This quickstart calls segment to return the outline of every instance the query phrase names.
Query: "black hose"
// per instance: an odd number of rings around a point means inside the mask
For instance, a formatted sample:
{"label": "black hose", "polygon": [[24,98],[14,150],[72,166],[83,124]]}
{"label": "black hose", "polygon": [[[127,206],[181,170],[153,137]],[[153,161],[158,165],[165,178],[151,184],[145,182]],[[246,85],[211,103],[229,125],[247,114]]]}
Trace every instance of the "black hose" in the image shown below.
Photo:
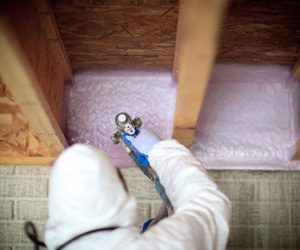
{"label": "black hose", "polygon": [[39,250],[40,247],[46,247],[45,243],[39,239],[38,231],[37,230],[35,226],[32,222],[26,222],[24,226],[25,233],[30,240],[34,243],[34,246],[35,250]]}

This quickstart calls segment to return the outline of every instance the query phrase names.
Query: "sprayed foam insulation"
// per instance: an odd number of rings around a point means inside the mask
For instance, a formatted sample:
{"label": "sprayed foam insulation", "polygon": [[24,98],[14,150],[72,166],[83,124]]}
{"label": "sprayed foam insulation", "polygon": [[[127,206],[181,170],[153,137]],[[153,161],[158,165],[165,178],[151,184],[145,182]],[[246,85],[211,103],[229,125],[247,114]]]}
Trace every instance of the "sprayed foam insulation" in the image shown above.
{"label": "sprayed foam insulation", "polygon": [[[290,162],[298,135],[298,86],[291,78],[289,68],[281,66],[216,65],[214,68],[203,107],[197,127],[195,139],[191,148],[196,157],[209,169],[289,169],[298,167]],[[114,118],[118,112],[127,111],[133,116],[139,116],[143,121],[143,127],[152,131],[157,134],[163,139],[169,139],[171,135],[176,97],[176,85],[172,78],[171,73],[159,72],[115,71],[107,72],[93,72],[79,73],[75,76],[74,83],[68,91],[67,108],[67,126],[66,135],[70,144],[78,142],[85,143],[99,147],[106,151],[113,160],[114,164],[121,167],[131,167],[133,163],[119,145],[115,145],[111,142],[110,135],[115,131]]]}
{"label": "sprayed foam insulation", "polygon": [[39,138],[35,134],[27,120],[21,111],[18,105],[5,86],[0,80],[0,156],[45,156],[49,155],[47,148],[43,144]]}
{"label": "sprayed foam insulation", "polygon": [[111,158],[116,166],[125,167],[129,167],[134,165],[132,161],[124,151],[120,144],[114,145],[109,137],[117,130],[114,121],[116,114],[123,111],[128,112],[132,117],[137,116],[141,118],[143,122],[143,127],[152,131],[158,135],[163,139],[167,139],[171,138],[176,94],[176,85],[172,78],[171,73],[160,72],[112,71],[110,72],[88,73],[75,75],[74,83],[67,92],[69,93],[67,101],[67,125],[66,136],[70,144],[81,142],[99,147],[106,151]]}
{"label": "sprayed foam insulation", "polygon": [[299,106],[298,102],[299,94],[298,83],[291,77],[289,68],[281,66],[251,66],[229,65],[217,65],[213,71],[202,110],[200,116],[192,148],[192,152],[200,159],[207,168],[219,168],[256,169],[290,169],[298,166],[290,161],[295,151],[295,145],[299,136],[298,119]]}

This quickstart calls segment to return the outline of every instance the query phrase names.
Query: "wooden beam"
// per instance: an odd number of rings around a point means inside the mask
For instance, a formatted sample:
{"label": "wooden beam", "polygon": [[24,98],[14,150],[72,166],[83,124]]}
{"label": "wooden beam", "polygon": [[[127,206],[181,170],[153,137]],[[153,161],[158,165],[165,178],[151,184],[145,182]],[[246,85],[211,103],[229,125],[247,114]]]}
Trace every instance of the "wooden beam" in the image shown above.
{"label": "wooden beam", "polygon": [[23,114],[24,114],[35,133],[49,151],[49,156],[54,157],[58,155],[63,150],[66,143],[65,139],[59,126],[50,108],[46,98],[40,87],[39,83],[29,62],[25,56],[17,39],[12,31],[12,29],[3,17],[0,17],[0,75],[8,89],[18,104]]}
{"label": "wooden beam", "polygon": [[60,127],[63,127],[62,114],[64,84],[71,81],[72,73],[69,61],[67,56],[48,0],[31,0],[25,1],[17,0],[1,1],[0,16],[0,76],[1,80],[0,87],[0,164],[41,165],[50,164],[64,148],[66,142]]}
{"label": "wooden beam", "polygon": [[[292,70],[293,74],[296,80],[300,81],[300,57],[299,57],[294,66]],[[300,160],[300,140],[298,140],[296,146],[296,151],[293,157],[292,156],[292,160]]]}
{"label": "wooden beam", "polygon": [[177,31],[176,60],[174,67],[173,72],[178,72],[178,89],[175,114],[173,133],[173,137],[188,147],[191,146],[195,130],[196,125],[203,101],[212,66],[215,58],[218,34],[225,4],[225,0],[213,0],[209,1],[203,0],[181,0],[179,7],[179,14]]}
{"label": "wooden beam", "polygon": [[0,156],[49,156],[49,151],[43,144],[39,138],[35,134],[29,123],[16,102],[7,88],[4,84],[0,78]]}
{"label": "wooden beam", "polygon": [[17,0],[8,0],[1,10],[0,13],[9,25],[20,48],[31,68],[55,118],[59,125],[63,128],[62,118],[64,87],[65,82],[71,82],[72,74],[69,62],[54,19],[51,7],[46,0],[29,0],[25,1]]}
{"label": "wooden beam", "polygon": [[38,157],[20,156],[0,156],[0,165],[21,165],[40,166],[47,166],[52,165],[56,158],[52,157]]}
{"label": "wooden beam", "polygon": [[300,57],[299,57],[294,66],[292,70],[294,76],[299,82],[300,80]]}
{"label": "wooden beam", "polygon": [[298,140],[296,146],[296,151],[293,157],[292,156],[292,160],[300,160],[300,140]]}

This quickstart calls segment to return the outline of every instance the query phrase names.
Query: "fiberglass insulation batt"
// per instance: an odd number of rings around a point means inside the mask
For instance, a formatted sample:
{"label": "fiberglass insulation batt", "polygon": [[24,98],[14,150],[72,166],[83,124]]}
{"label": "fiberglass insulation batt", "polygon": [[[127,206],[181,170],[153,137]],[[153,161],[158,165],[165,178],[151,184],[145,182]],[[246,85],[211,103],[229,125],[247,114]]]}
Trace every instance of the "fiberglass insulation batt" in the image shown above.
{"label": "fiberglass insulation batt", "polygon": [[[290,161],[298,135],[298,92],[297,84],[290,79],[290,73],[288,67],[274,66],[251,66],[229,65],[218,65],[214,68],[198,124],[195,138],[192,148],[193,153],[207,168],[268,169],[288,169],[296,167]],[[157,134],[163,139],[171,138],[174,111],[176,96],[176,86],[169,72],[105,71],[101,72],[89,72],[77,74],[68,92],[67,105],[67,124],[66,135],[70,144],[78,142],[90,144],[101,148],[107,152],[117,166],[124,167],[129,167],[134,165],[132,161],[121,148],[121,145],[115,145],[111,142],[110,135],[116,131],[114,120],[116,114],[123,111],[127,112],[132,116],[139,116],[143,122],[143,126]]]}

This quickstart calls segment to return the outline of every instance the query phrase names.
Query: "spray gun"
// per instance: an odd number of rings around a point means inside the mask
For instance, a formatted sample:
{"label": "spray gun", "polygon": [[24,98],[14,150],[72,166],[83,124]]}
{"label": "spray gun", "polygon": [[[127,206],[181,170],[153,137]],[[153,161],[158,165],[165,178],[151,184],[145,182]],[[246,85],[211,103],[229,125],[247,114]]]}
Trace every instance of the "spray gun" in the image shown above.
{"label": "spray gun", "polygon": [[118,144],[122,139],[122,135],[125,133],[126,133],[132,136],[136,137],[136,132],[141,128],[142,124],[142,122],[140,118],[139,117],[135,117],[132,121],[132,118],[126,112],[122,112],[122,113],[117,114],[115,118],[115,121],[118,131],[113,134],[111,138],[114,144]]}
{"label": "spray gun", "polygon": [[139,117],[131,118],[129,114],[125,112],[120,112],[122,113],[117,114],[115,118],[116,128],[117,126],[118,131],[113,134],[111,138],[114,144],[122,143],[122,145],[138,167],[154,184],[157,192],[160,196],[164,203],[165,207],[161,210],[160,214],[154,219],[155,223],[163,217],[169,214],[169,215],[173,213],[173,208],[171,202],[167,196],[164,188],[160,182],[158,177],[156,173],[152,167],[151,167],[147,156],[137,150],[128,138],[129,137],[137,137],[140,133],[140,129],[142,125],[142,121]]}
{"label": "spray gun", "polygon": [[113,134],[111,138],[114,144],[117,144],[121,142],[126,151],[136,164],[142,171],[150,180],[155,181],[156,174],[150,166],[147,157],[138,151],[132,144],[128,137],[136,137],[139,135],[141,126],[142,126],[142,122],[140,118],[136,117],[133,120],[127,112],[123,112],[116,115],[115,121],[118,131]]}

